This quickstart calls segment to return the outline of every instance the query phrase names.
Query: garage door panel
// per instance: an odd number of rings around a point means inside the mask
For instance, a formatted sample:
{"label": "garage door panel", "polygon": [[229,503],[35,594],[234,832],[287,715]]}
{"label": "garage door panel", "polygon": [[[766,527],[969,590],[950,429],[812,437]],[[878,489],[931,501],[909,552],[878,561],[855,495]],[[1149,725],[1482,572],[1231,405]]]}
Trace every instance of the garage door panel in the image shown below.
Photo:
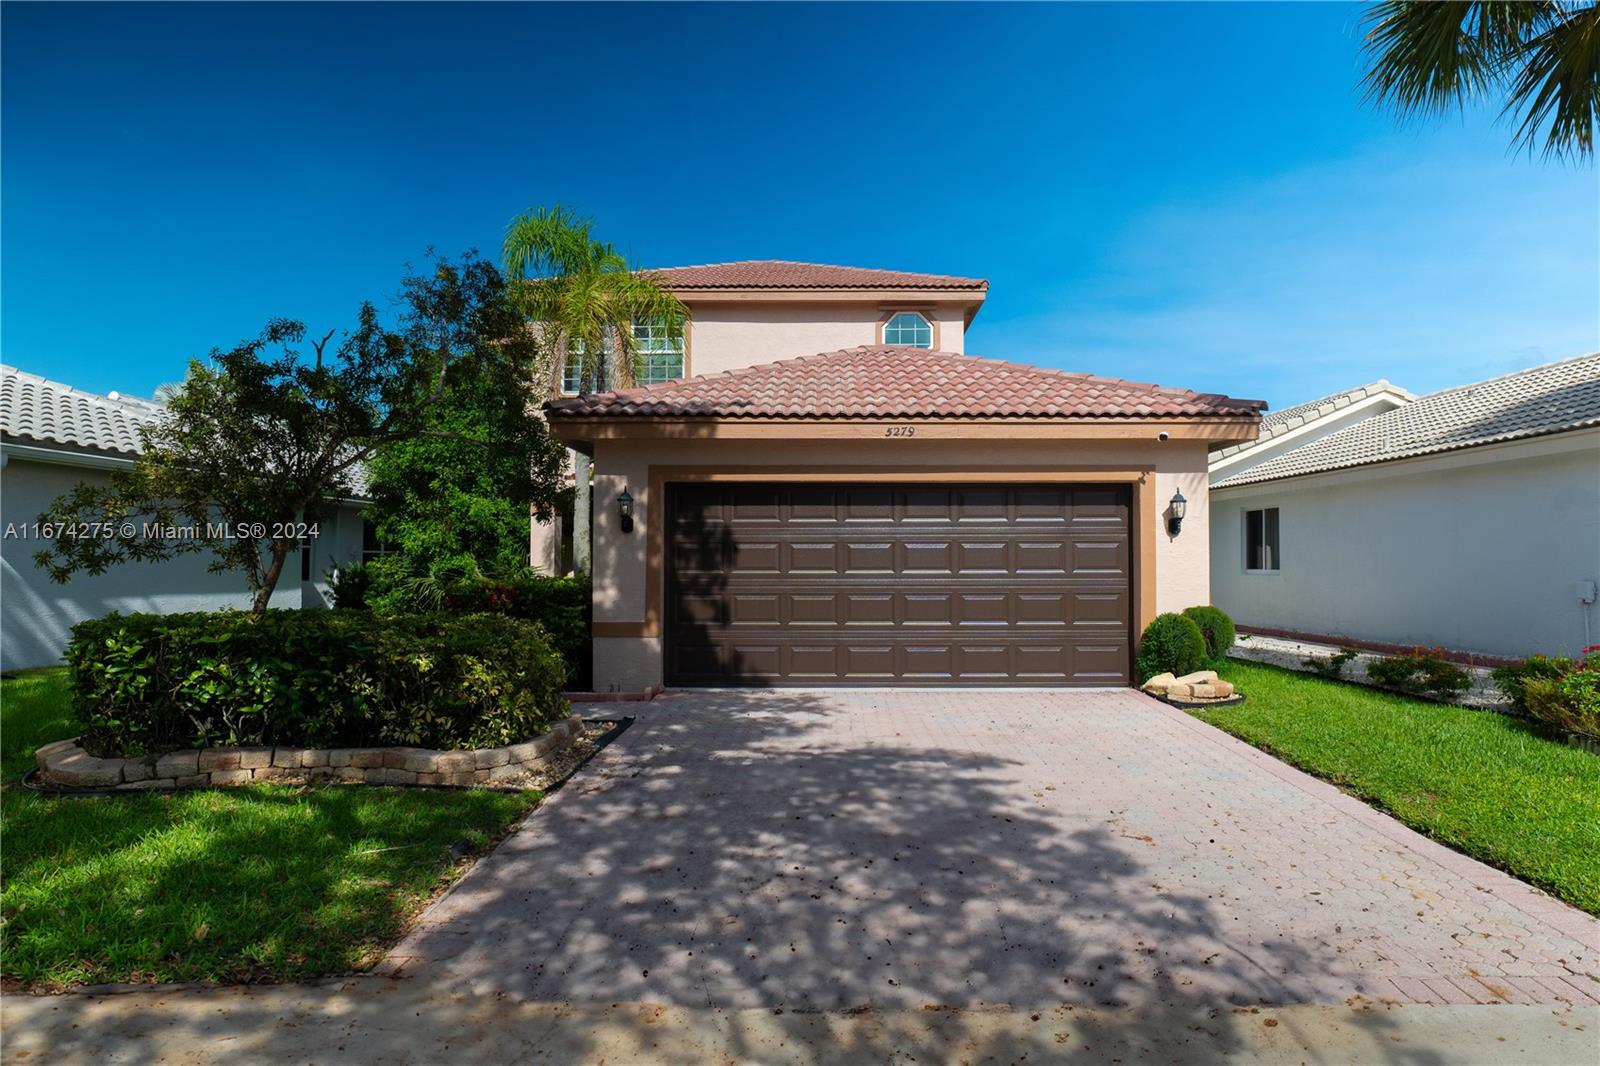
{"label": "garage door panel", "polygon": [[669,490],[668,676],[671,683],[884,684],[1116,684],[1128,681],[1131,614],[1128,493],[1125,487],[1085,486],[803,485],[672,486]]}

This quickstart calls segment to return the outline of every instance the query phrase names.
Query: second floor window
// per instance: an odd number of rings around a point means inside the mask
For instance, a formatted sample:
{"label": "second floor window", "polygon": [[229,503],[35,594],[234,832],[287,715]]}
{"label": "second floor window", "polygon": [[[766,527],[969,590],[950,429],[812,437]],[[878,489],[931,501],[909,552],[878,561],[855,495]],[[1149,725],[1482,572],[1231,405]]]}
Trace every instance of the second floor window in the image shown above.
{"label": "second floor window", "polygon": [[893,315],[884,326],[884,344],[931,349],[933,345],[931,324],[923,315],[913,312],[901,312]]}
{"label": "second floor window", "polygon": [[[684,332],[680,326],[676,338],[661,320],[641,318],[634,319],[633,328],[636,354],[634,380],[636,385],[652,385],[684,377]],[[582,380],[582,365],[583,343],[577,340],[573,346],[574,352],[563,369],[562,390],[564,394],[576,394],[585,390],[587,383]]]}

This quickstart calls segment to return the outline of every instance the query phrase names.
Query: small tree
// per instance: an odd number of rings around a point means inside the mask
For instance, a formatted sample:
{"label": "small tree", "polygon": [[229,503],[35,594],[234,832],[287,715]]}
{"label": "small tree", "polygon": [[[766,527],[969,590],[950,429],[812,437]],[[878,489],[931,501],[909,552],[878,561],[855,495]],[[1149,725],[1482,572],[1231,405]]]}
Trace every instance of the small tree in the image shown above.
{"label": "small tree", "polygon": [[[503,247],[504,264],[520,307],[535,326],[549,355],[548,393],[559,396],[563,373],[570,360],[576,363],[582,392],[632,386],[637,353],[633,328],[636,319],[658,323],[668,340],[677,341],[689,309],[651,276],[635,271],[611,245],[592,238],[591,223],[560,206],[535,209],[517,217],[509,224]],[[592,545],[590,525],[592,510],[591,459],[580,451],[574,461],[575,485],[573,548],[575,570],[586,577],[591,571]]]}
{"label": "small tree", "polygon": [[501,273],[485,259],[470,255],[454,265],[440,263],[434,272],[406,276],[401,294],[402,324],[425,335],[449,323],[459,336],[451,344],[473,354],[447,382],[439,402],[428,404],[423,418],[431,434],[392,441],[377,447],[366,467],[372,504],[367,511],[385,545],[399,555],[406,571],[427,572],[442,566],[502,574],[527,565],[532,505],[552,503],[560,492],[565,449],[551,436],[537,410],[548,368],[532,360],[498,358],[509,336],[528,344],[527,323],[508,297]]}
{"label": "small tree", "polygon": [[362,304],[356,328],[331,352],[332,331],[301,350],[307,332],[301,322],[272,320],[258,338],[191,364],[182,388],[171,397],[164,417],[141,430],[144,448],[132,468],[115,472],[104,485],[80,484],[57,500],[40,520],[95,534],[59,537],[34,558],[61,583],[82,570],[95,575],[128,561],[158,561],[189,553],[210,552],[212,572],[241,571],[253,594],[252,611],[264,613],[290,553],[298,547],[300,526],[323,522],[339,498],[353,494],[352,472],[382,446],[440,438],[489,450],[496,444],[486,436],[440,427],[438,409],[462,383],[489,379],[532,400],[532,383],[544,374],[527,329],[506,327],[506,302],[484,300],[494,268],[470,257],[459,265],[439,261],[432,283],[408,287],[400,330],[384,329],[372,304]]}

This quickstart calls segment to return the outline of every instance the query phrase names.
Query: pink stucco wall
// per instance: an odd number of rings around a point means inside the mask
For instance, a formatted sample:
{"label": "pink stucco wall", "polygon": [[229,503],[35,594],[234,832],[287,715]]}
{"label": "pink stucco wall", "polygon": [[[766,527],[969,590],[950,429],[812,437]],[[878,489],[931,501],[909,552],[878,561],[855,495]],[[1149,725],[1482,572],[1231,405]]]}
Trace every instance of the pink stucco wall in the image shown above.
{"label": "pink stucco wall", "polygon": [[[870,303],[844,304],[747,304],[715,303],[690,305],[693,313],[689,328],[688,374],[702,375],[790,358],[878,343],[878,324],[888,312]],[[923,314],[938,325],[937,348],[960,353],[964,351],[964,308],[953,304],[921,309]]]}

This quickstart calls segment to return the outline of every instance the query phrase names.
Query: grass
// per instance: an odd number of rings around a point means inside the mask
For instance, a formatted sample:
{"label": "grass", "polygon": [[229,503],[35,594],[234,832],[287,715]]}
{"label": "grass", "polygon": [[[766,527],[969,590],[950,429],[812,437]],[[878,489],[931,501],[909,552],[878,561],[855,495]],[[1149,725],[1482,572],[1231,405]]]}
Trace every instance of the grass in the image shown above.
{"label": "grass", "polygon": [[354,971],[378,960],[412,915],[458,876],[467,856],[485,850],[540,800],[538,792],[433,791],[362,787],[300,788],[273,786],[108,798],[49,799],[27,791],[17,783],[40,744],[75,735],[63,670],[45,670],[0,680],[0,761],[5,783],[0,792],[0,936],[0,970],[7,979],[46,989],[84,983],[190,980],[249,981],[296,979]]}
{"label": "grass", "polygon": [[1248,697],[1242,705],[1196,712],[1198,717],[1384,809],[1414,829],[1529,882],[1590,913],[1600,914],[1600,758],[1551,738],[1535,725],[1499,714],[1434,703],[1263,665],[1230,660],[1218,670]]}

